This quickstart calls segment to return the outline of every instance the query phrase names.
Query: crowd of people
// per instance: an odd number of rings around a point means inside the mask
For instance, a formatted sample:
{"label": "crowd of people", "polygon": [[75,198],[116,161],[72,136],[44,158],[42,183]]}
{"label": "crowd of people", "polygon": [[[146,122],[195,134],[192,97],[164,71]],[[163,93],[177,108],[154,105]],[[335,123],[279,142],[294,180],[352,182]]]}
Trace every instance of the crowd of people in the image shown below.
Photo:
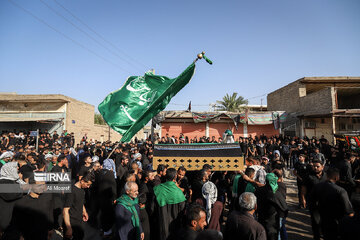
{"label": "crowd of people", "polygon": [[[357,239],[360,234],[360,167],[359,152],[352,151],[339,144],[332,146],[323,136],[319,139],[282,136],[259,136],[234,139],[238,144],[246,161],[246,169],[237,171],[212,171],[212,166],[205,164],[201,171],[189,171],[183,166],[176,169],[160,164],[154,170],[153,163],[153,154],[154,144],[223,143],[223,138],[208,137],[189,138],[183,134],[176,136],[155,137],[154,142],[150,139],[128,143],[101,142],[83,137],[79,144],[75,144],[74,134],[65,131],[61,134],[44,132],[39,134],[38,142],[30,133],[13,131],[2,133],[0,141],[0,239],[52,239],[56,235],[68,239],[85,239],[87,227],[99,229],[102,238],[107,239],[133,240],[198,239],[232,239],[287,240],[286,221],[289,210],[286,200],[286,185],[283,179],[293,174],[297,179],[299,207],[309,209],[314,239]],[[71,191],[50,192],[43,183],[34,177],[34,173],[69,173],[71,177]],[[3,190],[9,186],[18,186],[25,191],[10,192]]]}

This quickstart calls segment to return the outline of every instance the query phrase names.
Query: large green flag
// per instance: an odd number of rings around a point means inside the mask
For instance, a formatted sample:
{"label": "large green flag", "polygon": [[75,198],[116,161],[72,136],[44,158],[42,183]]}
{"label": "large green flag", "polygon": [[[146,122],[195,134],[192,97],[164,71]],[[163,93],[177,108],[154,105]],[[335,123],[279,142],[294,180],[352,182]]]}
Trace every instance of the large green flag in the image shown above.
{"label": "large green flag", "polygon": [[112,93],[110,93],[98,107],[98,108],[104,119],[110,127],[122,135],[121,142],[129,142],[134,135],[141,129],[156,115],[165,108],[170,101],[172,97],[176,95],[191,79],[195,70],[195,63],[192,63],[189,67],[176,78],[172,79],[164,76],[155,75],[151,73],[147,73],[143,76],[133,76],[129,77],[122,88]]}

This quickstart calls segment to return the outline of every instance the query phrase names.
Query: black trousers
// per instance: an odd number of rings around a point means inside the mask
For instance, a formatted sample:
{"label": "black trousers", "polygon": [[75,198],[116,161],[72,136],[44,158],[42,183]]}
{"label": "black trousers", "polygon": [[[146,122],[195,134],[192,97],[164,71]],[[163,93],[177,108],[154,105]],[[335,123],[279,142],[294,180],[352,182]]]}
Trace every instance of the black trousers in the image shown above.
{"label": "black trousers", "polygon": [[337,220],[326,216],[323,216],[321,219],[321,227],[324,239],[325,240],[338,240],[339,238],[339,228]]}
{"label": "black trousers", "polygon": [[141,221],[142,228],[144,232],[144,240],[150,240],[150,229],[149,218],[147,212],[145,208],[141,209],[140,210],[140,223]]}
{"label": "black trousers", "polygon": [[301,181],[298,179],[297,178],[297,182],[298,194],[298,201],[300,205],[302,204],[301,197],[301,189],[303,185],[303,181]]}
{"label": "black trousers", "polygon": [[321,230],[320,224],[321,220],[319,212],[317,210],[311,211],[313,210],[310,210],[311,220],[312,229],[313,233],[313,239],[316,240],[320,240]]}
{"label": "black trousers", "polygon": [[63,239],[66,240],[82,240],[84,237],[84,231],[83,224],[81,223],[79,224],[75,224],[71,226],[72,230],[72,238],[66,238],[65,236],[66,230],[66,226],[64,226],[64,235]]}
{"label": "black trousers", "polygon": [[112,203],[111,199],[100,197],[100,225],[102,230],[104,231],[108,231],[111,229],[115,222],[115,211],[114,206]]}

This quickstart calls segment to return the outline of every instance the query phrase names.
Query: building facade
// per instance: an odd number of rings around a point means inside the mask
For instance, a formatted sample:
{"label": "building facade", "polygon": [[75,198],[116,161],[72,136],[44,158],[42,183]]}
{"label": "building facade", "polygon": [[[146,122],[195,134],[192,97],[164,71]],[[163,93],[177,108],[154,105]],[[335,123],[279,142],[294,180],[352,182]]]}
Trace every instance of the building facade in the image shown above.
{"label": "building facade", "polygon": [[285,111],[287,115],[286,119],[281,125],[281,131],[286,134],[296,135],[302,137],[321,137],[322,135],[331,142],[334,142],[334,134],[359,134],[360,128],[360,77],[304,77],[293,82],[267,95],[267,107],[269,111]]}
{"label": "building facade", "polygon": [[94,124],[95,107],[94,106],[60,94],[34,95],[19,95],[15,93],[9,94],[0,94],[0,131],[35,131],[38,129],[41,131],[48,130],[49,133],[57,132],[61,133],[66,129],[69,133],[73,132],[75,136],[75,141],[77,144],[86,133],[88,139],[95,139],[101,141],[119,141],[121,136],[106,125],[100,125]]}
{"label": "building facade", "polygon": [[[248,113],[248,122],[244,119],[235,125],[234,120],[228,115],[233,113],[229,113],[219,114],[219,112],[211,112],[197,113],[195,114],[191,112],[181,111],[164,111],[162,113],[164,119],[161,121],[159,135],[161,137],[167,134],[170,136],[178,136],[182,133],[189,138],[197,137],[198,139],[204,136],[212,138],[214,135],[216,139],[223,137],[223,133],[228,129],[232,131],[235,138],[254,136],[264,134],[268,136],[279,135],[279,130],[275,129],[271,117],[271,113],[267,112],[255,113]],[[215,116],[212,118],[210,117],[206,120],[199,122],[195,117],[200,115]]]}

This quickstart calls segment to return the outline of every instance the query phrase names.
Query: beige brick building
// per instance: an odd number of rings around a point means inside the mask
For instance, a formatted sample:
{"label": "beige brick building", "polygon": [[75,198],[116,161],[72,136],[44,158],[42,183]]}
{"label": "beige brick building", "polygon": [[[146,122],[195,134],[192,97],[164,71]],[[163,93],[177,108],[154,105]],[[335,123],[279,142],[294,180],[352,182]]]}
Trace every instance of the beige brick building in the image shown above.
{"label": "beige brick building", "polygon": [[113,142],[120,140],[121,135],[111,129],[106,125],[100,125],[94,124],[95,107],[94,106],[60,94],[36,95],[19,95],[15,93],[0,94],[0,132],[4,130],[13,131],[13,130],[36,131],[38,128],[41,131],[48,130],[51,134],[55,131],[60,133],[64,130],[75,133],[75,141],[77,144],[86,133],[89,139],[95,139],[101,141],[111,140]]}
{"label": "beige brick building", "polygon": [[304,77],[293,82],[267,95],[267,106],[269,111],[286,111],[288,117],[281,127],[282,132],[288,133],[302,137],[306,135],[309,137],[315,136],[320,138],[323,134],[331,143],[334,138],[334,134],[358,134],[360,130],[360,77]]}

